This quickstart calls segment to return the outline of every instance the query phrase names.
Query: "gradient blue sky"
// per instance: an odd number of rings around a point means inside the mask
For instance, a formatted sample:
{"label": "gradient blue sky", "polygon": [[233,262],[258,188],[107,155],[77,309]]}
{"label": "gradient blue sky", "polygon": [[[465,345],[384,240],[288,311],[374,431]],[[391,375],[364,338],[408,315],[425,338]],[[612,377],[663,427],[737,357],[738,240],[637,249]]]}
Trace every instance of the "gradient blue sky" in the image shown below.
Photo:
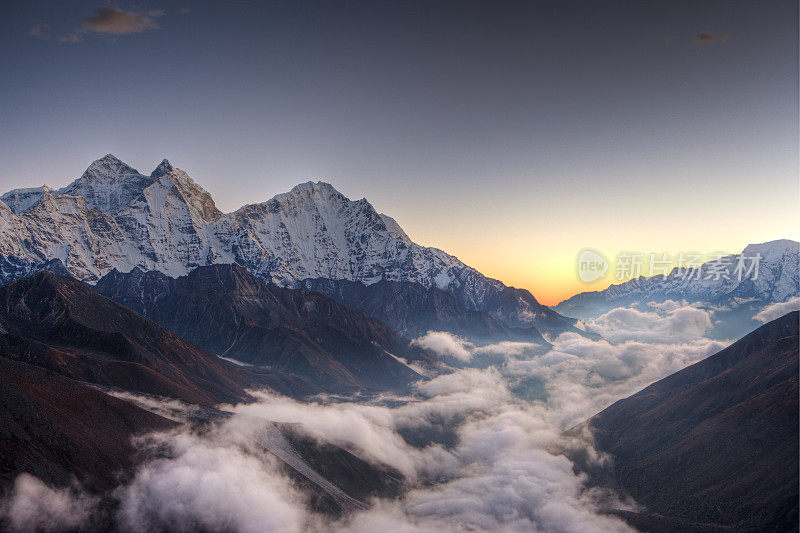
{"label": "gradient blue sky", "polygon": [[528,289],[549,304],[583,288],[573,275],[576,253],[588,245],[612,256],[621,250],[660,252],[739,250],[747,243],[798,236],[798,2],[380,2],[290,1],[252,2],[119,2],[112,7],[149,19],[140,32],[100,33],[85,22],[102,4],[94,2],[3,2],[0,8],[0,189],[40,185],[62,186],[78,176],[92,160],[111,152],[143,172],[150,172],[165,156],[207,188],[224,211],[264,200],[308,179],[329,181],[352,199],[367,197],[379,210],[394,216],[416,241],[445,249],[489,275]]}

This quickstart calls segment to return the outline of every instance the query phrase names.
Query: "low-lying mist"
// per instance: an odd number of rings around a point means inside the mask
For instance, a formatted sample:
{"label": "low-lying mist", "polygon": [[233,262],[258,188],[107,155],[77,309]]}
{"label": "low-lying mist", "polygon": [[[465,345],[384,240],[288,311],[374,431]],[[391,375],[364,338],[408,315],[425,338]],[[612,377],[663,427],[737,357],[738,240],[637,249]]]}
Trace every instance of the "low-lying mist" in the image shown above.
{"label": "low-lying mist", "polygon": [[[409,396],[384,395],[360,402],[325,396],[306,403],[264,391],[253,391],[255,403],[219,406],[229,415],[200,429],[188,423],[179,430],[141,436],[136,446],[151,459],[142,462],[128,481],[108,495],[89,495],[78,487],[50,488],[30,475],[21,475],[0,508],[0,514],[16,530],[94,527],[96,515],[104,513],[122,530],[349,531],[631,531],[628,526],[605,509],[636,509],[636,504],[604,490],[588,487],[586,476],[577,470],[563,452],[579,448],[600,465],[613,459],[594,452],[589,434],[580,439],[563,437],[563,432],[618,400],[723,348],[727,343],[704,337],[713,322],[712,312],[678,304],[647,312],[618,308],[594,321],[593,328],[609,340],[594,341],[573,333],[561,334],[544,354],[538,345],[508,342],[481,347],[448,333],[431,332],[413,342],[453,364],[452,372],[421,380]],[[272,423],[291,423],[309,438],[343,447],[369,463],[387,466],[403,476],[403,490],[399,497],[368,500],[369,508],[336,516],[312,510],[307,493],[263,444],[263,430]],[[173,419],[195,414],[193,407],[176,402],[120,394]],[[494,364],[484,364],[489,353]]]}

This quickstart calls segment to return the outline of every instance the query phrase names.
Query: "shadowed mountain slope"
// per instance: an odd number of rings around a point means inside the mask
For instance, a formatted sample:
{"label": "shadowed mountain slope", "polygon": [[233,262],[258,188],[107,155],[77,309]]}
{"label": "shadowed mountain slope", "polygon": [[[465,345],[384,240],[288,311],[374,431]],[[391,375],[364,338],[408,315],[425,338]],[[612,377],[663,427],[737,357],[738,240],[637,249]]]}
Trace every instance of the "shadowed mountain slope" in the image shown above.
{"label": "shadowed mountain slope", "polygon": [[618,401],[588,421],[597,448],[615,457],[611,473],[596,473],[598,480],[633,496],[649,513],[692,522],[762,531],[797,531],[798,521],[798,312],[793,312],[761,327],[727,348],[710,357],[649,386],[631,397]]}
{"label": "shadowed mountain slope", "polygon": [[[133,438],[153,431],[174,430],[184,424],[183,416],[173,420],[167,411],[162,416],[146,409],[138,401],[116,397],[92,386],[36,366],[0,356],[0,498],[10,493],[19,475],[28,474],[53,487],[76,487],[98,497],[99,507],[95,509],[90,522],[81,525],[81,531],[115,531],[120,529],[115,512],[119,504],[115,489],[131,481],[136,468],[150,459],[165,458],[156,450],[141,450]],[[253,424],[264,426],[270,438],[257,440],[257,446],[277,457],[284,471],[307,496],[310,507],[317,511],[338,516],[355,508],[366,508],[371,497],[395,497],[404,489],[402,476],[389,467],[370,464],[338,446],[306,436],[299,426],[288,424],[276,425],[257,420]],[[212,408],[193,409],[184,430],[200,433],[231,415]],[[0,515],[0,530],[16,530],[7,522],[9,515]],[[149,400],[159,404],[159,397],[147,396]]]}
{"label": "shadowed mountain slope", "polygon": [[167,429],[178,424],[82,383],[77,382],[51,371],[25,363],[0,357],[0,381],[2,385],[0,402],[0,484],[5,485],[13,481],[19,473],[29,473],[48,483],[64,487],[74,477],[92,491],[109,489],[116,485],[133,464],[134,449],[130,439],[135,435],[149,431]]}
{"label": "shadowed mountain slope", "polygon": [[247,363],[296,374],[326,388],[339,391],[403,389],[420,376],[393,356],[431,365],[434,360],[409,346],[408,340],[384,324],[317,294],[302,290],[285,289],[264,283],[238,265],[213,265],[198,268],[188,275],[173,279],[155,271],[143,272],[136,269],[129,273],[111,272],[97,283],[95,290],[139,312],[177,334],[212,352]]}
{"label": "shadowed mountain slope", "polygon": [[305,289],[322,294],[350,308],[377,319],[410,337],[418,337],[430,331],[447,331],[477,342],[493,342],[509,340],[548,344],[534,327],[522,328],[512,328],[484,312],[466,308],[450,294],[436,287],[427,288],[420,284],[409,282],[380,281],[370,285],[355,281],[318,278],[304,280],[301,285]]}
{"label": "shadowed mountain slope", "polygon": [[247,398],[245,388],[255,382],[238,367],[187,342],[142,316],[96,293],[80,281],[48,272],[43,272],[0,288],[0,356],[40,366],[74,379],[140,392],[172,397],[192,403],[211,405],[224,401],[237,401]]}

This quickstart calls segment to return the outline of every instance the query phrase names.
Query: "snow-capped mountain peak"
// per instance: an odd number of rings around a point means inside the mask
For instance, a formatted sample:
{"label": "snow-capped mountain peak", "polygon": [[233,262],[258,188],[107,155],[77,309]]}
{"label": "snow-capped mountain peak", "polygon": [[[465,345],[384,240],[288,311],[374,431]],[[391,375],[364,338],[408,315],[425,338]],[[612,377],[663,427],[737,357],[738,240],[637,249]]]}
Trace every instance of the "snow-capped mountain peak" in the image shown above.
{"label": "snow-capped mountain peak", "polygon": [[[693,303],[700,302],[723,306],[737,305],[744,301],[756,301],[762,304],[784,302],[800,293],[800,243],[791,240],[783,239],[763,243],[747,245],[741,253],[722,257],[705,263],[694,274],[676,268],[666,278],[661,275],[642,277],[611,286],[601,291],[583,292],[564,301],[555,307],[560,313],[582,319],[594,317],[616,307],[669,300]],[[737,276],[736,269],[740,264],[744,267]]]}
{"label": "snow-capped mountain peak", "polygon": [[213,223],[224,215],[217,209],[214,201],[209,193],[196,183],[183,171],[175,167],[165,158],[151,174],[150,178],[154,184],[158,183],[167,188],[174,187],[179,195],[199,218],[206,223]]}
{"label": "snow-capped mountain peak", "polygon": [[781,239],[762,243],[747,245],[741,254],[747,257],[753,257],[759,254],[761,259],[769,262],[779,260],[788,254],[797,254],[798,243],[788,239]]}
{"label": "snow-capped mountain peak", "polygon": [[25,211],[40,201],[44,194],[53,190],[43,184],[41,187],[31,188],[25,188],[15,189],[4,194],[0,198],[13,212],[20,213]]}
{"label": "snow-capped mountain peak", "polygon": [[123,174],[134,173],[138,174],[136,170],[131,167],[112,154],[108,154],[97,160],[93,161],[87,169],[84,175],[96,175]]}
{"label": "snow-capped mountain peak", "polygon": [[128,206],[139,195],[143,189],[152,183],[151,179],[124,163],[113,155],[109,154],[104,157],[93,162],[87,169],[82,176],[69,185],[57,191],[57,193],[86,198],[87,206],[113,215]]}
{"label": "snow-capped mountain peak", "polygon": [[169,161],[169,160],[165,158],[161,162],[153,171],[151,174],[152,178],[156,179],[166,174],[170,173],[175,169]]}
{"label": "snow-capped mountain peak", "polygon": [[110,154],[92,163],[80,178],[57,192],[45,188],[11,191],[2,197],[9,209],[0,209],[0,282],[19,278],[57,259],[76,278],[92,283],[115,268],[123,273],[135,268],[160,271],[172,277],[184,275],[203,264],[237,263],[262,279],[287,287],[298,287],[305,279],[316,278],[357,281],[368,285],[382,280],[417,283],[451,292],[466,308],[485,311],[491,308],[498,318],[514,327],[527,327],[547,320],[548,328],[560,320],[559,316],[538,303],[529,292],[513,289],[485,276],[442,250],[416,245],[390,216],[379,214],[366,199],[352,201],[326,182],[305,182],[265,202],[247,205],[232,213],[224,214],[217,209],[210,194],[165,158],[148,177]]}
{"label": "snow-capped mountain peak", "polygon": [[320,181],[315,182],[309,181],[294,186],[290,191],[276,195],[265,203],[279,206],[283,209],[292,210],[311,208],[317,211],[340,208],[350,201],[329,183]]}

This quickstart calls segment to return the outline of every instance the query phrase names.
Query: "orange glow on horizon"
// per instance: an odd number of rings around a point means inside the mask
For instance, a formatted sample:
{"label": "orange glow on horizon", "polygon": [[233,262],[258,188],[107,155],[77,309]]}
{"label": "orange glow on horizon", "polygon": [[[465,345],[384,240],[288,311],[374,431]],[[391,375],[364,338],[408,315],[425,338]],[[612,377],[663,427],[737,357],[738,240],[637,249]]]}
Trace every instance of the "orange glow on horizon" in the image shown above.
{"label": "orange glow on horizon", "polygon": [[[760,243],[783,238],[798,239],[794,232],[775,232],[765,237],[758,237],[740,241],[735,237],[728,239],[724,248],[692,243],[685,247],[680,247],[675,243],[681,236],[675,237],[670,241],[645,247],[627,246],[617,248],[607,245],[597,251],[609,262],[605,276],[587,283],[580,280],[578,273],[578,256],[585,247],[548,247],[544,244],[520,246],[518,242],[502,242],[497,239],[490,240],[486,249],[477,247],[486,241],[468,243],[460,242],[455,246],[441,246],[446,251],[454,255],[486,276],[499,280],[509,286],[529,290],[543,305],[554,306],[574,295],[584,292],[604,290],[611,285],[625,282],[634,277],[658,275],[683,265],[679,264],[679,256],[683,253],[684,259],[691,253],[700,254],[699,262],[703,263],[716,258],[720,255],[739,254],[747,244]],[[617,255],[624,252],[642,254],[639,274],[618,271]],[[650,254],[655,256],[655,270],[650,270]],[[457,245],[466,245],[464,253],[459,253]],[[661,262],[663,252],[667,254],[668,262]]]}

